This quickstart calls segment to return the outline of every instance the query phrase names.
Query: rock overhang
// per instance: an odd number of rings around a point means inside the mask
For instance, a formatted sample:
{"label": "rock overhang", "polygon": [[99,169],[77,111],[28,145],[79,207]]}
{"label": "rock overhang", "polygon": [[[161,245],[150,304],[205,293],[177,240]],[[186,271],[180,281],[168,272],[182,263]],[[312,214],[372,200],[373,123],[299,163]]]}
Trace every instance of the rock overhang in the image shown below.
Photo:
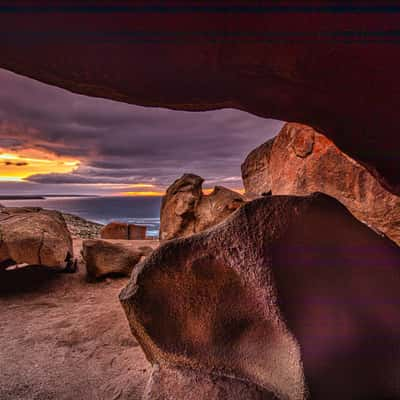
{"label": "rock overhang", "polygon": [[400,181],[397,123],[397,111],[400,107],[399,84],[400,55],[391,33],[398,28],[399,9],[366,3],[328,5],[324,2],[291,2],[278,6],[272,2],[249,6],[246,2],[205,3],[188,6],[181,1],[169,1],[157,6],[131,0],[123,3],[108,1],[88,6],[66,1],[62,6],[42,1],[5,5],[0,16],[0,24],[4,29],[4,40],[0,41],[1,67],[78,93],[147,106],[157,106],[186,110],[202,110],[233,107],[265,117],[305,123],[327,135],[344,151],[367,166],[391,190],[398,193]]}

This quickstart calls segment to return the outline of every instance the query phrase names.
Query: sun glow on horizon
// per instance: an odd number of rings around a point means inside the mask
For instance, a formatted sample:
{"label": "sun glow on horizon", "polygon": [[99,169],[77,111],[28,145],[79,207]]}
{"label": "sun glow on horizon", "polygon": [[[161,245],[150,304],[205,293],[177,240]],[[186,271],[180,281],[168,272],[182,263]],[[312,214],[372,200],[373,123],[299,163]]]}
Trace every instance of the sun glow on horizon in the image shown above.
{"label": "sun glow on horizon", "polygon": [[12,177],[0,176],[0,182],[22,182],[23,180],[22,178]]}
{"label": "sun glow on horizon", "polygon": [[[202,189],[203,194],[205,195],[209,195],[213,192],[215,188],[205,188],[207,189]],[[235,188],[229,188],[229,189],[242,195],[244,195],[245,191],[244,188],[237,189]]]}
{"label": "sun glow on horizon", "polygon": [[[118,196],[125,196],[129,197],[130,196],[134,197],[141,196],[160,197],[165,195],[166,191],[160,191],[128,191],[122,192],[115,194]],[[207,195],[211,194],[214,190],[214,188],[206,188],[208,189],[203,189],[203,195]],[[238,193],[243,195],[246,191],[242,188],[238,189],[230,189]],[[137,184],[137,186],[133,185],[130,186],[132,187],[147,187],[142,184]],[[154,185],[149,185],[149,187],[154,187]]]}
{"label": "sun glow on horizon", "polygon": [[74,171],[80,165],[80,161],[66,157],[59,156],[45,151],[34,149],[28,149],[17,152],[6,151],[0,148],[0,181],[15,182],[19,182],[33,175],[39,174],[60,173],[68,173]]}
{"label": "sun glow on horizon", "polygon": [[165,191],[129,191],[127,192],[122,192],[118,194],[118,195],[130,197],[140,196],[151,197],[158,197],[163,196],[165,195]]}
{"label": "sun glow on horizon", "polygon": [[129,186],[132,188],[152,188],[156,186],[154,184],[146,183],[137,183],[135,184],[130,184]]}

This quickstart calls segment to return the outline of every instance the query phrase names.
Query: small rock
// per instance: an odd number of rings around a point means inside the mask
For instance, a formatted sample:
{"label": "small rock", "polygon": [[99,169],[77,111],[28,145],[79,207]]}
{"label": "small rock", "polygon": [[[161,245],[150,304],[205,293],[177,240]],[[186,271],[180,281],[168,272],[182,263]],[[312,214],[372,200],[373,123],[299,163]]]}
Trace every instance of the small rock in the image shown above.
{"label": "small rock", "polygon": [[129,240],[146,240],[146,233],[147,227],[138,225],[125,223],[121,222],[111,222],[102,228],[100,232],[101,239]]}
{"label": "small rock", "polygon": [[[137,263],[141,261],[143,257],[148,256],[153,250],[150,245],[143,247],[138,245],[135,241],[121,240],[88,239],[83,241],[82,257],[86,264],[87,276],[90,279],[98,279],[103,277],[118,276],[129,276]],[[154,246],[154,241],[148,241]]]}

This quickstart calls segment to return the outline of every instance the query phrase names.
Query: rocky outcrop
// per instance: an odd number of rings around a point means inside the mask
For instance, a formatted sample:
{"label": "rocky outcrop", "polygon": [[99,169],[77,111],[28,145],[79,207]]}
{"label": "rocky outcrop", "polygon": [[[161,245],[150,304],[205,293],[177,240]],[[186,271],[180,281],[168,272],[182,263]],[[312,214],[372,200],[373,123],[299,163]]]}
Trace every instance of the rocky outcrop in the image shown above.
{"label": "rocky outcrop", "polygon": [[228,400],[277,398],[292,400],[305,399],[308,392],[313,400],[372,398],[396,398],[400,396],[397,371],[400,360],[398,341],[400,330],[400,248],[386,238],[378,235],[351,215],[346,208],[333,198],[322,194],[308,196],[269,196],[249,202],[223,223],[199,234],[165,243],[134,271],[130,282],[120,295],[131,329],[154,368],[147,390],[145,400],[164,399]]}
{"label": "rocky outcrop", "polygon": [[202,196],[202,184],[204,180],[199,176],[192,174],[184,174],[181,178],[177,179],[173,184],[169,186],[164,197],[163,197],[160,214],[160,231],[159,236],[161,240],[167,240],[177,237],[186,236],[195,233],[196,211],[200,200]]}
{"label": "rocky outcrop", "polygon": [[158,247],[158,241],[148,240],[144,241],[108,240],[92,239],[83,241],[82,250],[82,257],[86,265],[87,277],[91,280],[102,278],[108,276],[129,276],[133,268],[143,257],[147,257],[152,252],[154,248]]}
{"label": "rocky outcrop", "polygon": [[177,179],[167,190],[162,202],[160,220],[160,240],[167,240],[179,237],[188,236],[208,228],[222,221],[238,208],[243,205],[245,201],[239,193],[217,185],[209,195],[204,195],[202,189],[203,178],[193,174],[184,174],[181,178]]}
{"label": "rocky outcrop", "polygon": [[104,226],[100,231],[100,235],[102,239],[127,240],[146,240],[146,230],[147,230],[146,226],[143,226],[132,224],[120,222],[112,222]]}
{"label": "rocky outcrop", "polygon": [[100,231],[104,225],[91,221],[87,220],[76,215],[71,214],[67,213],[62,213],[67,225],[68,229],[70,232],[73,239],[94,239],[100,237]]}
{"label": "rocky outcrop", "polygon": [[337,199],[347,207],[358,219],[386,235],[400,245],[400,197],[388,192],[369,171],[338,149],[328,138],[307,126],[295,123],[288,123],[282,129],[279,135],[251,152],[242,166],[242,174],[247,196],[259,196],[270,191],[275,195],[283,194],[292,195],[306,195],[317,191],[325,193]]}
{"label": "rocky outcrop", "polygon": [[67,262],[72,260],[73,253],[71,237],[62,214],[56,211],[44,210],[40,208],[2,208],[0,211],[0,264],[8,265],[17,264],[44,265],[51,267],[63,267]]}

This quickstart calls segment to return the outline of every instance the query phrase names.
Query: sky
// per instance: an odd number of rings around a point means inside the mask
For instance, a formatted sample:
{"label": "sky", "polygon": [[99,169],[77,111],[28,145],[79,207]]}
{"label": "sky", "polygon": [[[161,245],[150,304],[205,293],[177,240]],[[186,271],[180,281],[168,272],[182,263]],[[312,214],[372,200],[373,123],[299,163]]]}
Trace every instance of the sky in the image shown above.
{"label": "sky", "polygon": [[184,173],[196,173],[205,179],[204,188],[222,185],[239,191],[242,187],[240,165],[250,151],[278,133],[283,123],[279,121],[261,118],[241,111],[230,109],[201,112],[172,111],[167,109],[142,107],[108,100],[79,95],[0,69],[0,195],[13,194],[23,195],[46,194],[143,195],[160,195],[176,179]]}

